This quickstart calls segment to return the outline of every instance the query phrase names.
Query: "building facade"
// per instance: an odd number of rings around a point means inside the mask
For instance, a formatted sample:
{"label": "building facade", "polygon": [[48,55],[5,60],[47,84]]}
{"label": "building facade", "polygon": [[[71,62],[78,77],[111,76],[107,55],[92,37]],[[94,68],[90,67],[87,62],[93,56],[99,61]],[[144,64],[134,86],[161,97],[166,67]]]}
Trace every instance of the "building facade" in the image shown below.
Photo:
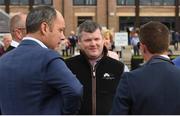
{"label": "building facade", "polygon": [[93,20],[105,27],[112,29],[117,32],[123,30],[121,31],[125,31],[127,28],[134,27],[141,27],[139,26],[151,20],[155,21],[159,21],[163,23],[169,27],[169,29],[180,32],[180,0],[0,0],[0,8],[11,15],[12,15],[17,12],[27,12],[33,8],[33,7],[44,4],[53,6],[62,13],[65,19],[66,23],[66,28],[65,32],[66,36],[68,36],[71,30],[77,31],[76,30],[79,24],[83,22],[84,20],[89,19]]}

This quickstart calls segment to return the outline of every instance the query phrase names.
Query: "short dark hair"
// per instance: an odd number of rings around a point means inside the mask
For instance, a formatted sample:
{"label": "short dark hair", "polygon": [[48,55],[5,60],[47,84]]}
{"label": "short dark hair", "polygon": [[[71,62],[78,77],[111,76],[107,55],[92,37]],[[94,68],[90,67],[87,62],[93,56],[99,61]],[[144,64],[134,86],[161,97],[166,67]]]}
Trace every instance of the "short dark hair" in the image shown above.
{"label": "short dark hair", "polygon": [[91,20],[87,20],[85,21],[79,25],[78,32],[78,38],[81,38],[82,35],[81,34],[83,31],[86,32],[92,33],[96,31],[96,29],[100,29],[101,32],[102,28],[98,23],[97,23]]}
{"label": "short dark hair", "polygon": [[41,23],[44,22],[45,22],[51,27],[52,22],[53,22],[56,17],[57,14],[56,13],[55,9],[53,7],[49,6],[38,6],[40,7],[36,7],[29,12],[26,20],[26,25],[27,33],[32,33],[37,32],[40,27]]}
{"label": "short dark hair", "polygon": [[145,24],[140,27],[140,42],[146,45],[150,53],[154,54],[155,53],[162,53],[167,51],[169,46],[170,40],[170,33],[168,28],[163,24],[159,22],[153,21],[151,21]]}

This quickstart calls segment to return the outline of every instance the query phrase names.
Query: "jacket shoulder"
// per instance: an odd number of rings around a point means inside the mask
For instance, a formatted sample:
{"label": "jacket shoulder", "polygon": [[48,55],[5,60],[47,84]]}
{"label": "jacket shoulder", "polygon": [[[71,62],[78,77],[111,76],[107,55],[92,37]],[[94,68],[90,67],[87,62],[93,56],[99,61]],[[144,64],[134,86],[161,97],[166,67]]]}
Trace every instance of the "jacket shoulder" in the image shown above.
{"label": "jacket shoulder", "polygon": [[82,60],[82,57],[79,55],[69,58],[65,59],[66,64],[78,63],[76,62]]}
{"label": "jacket shoulder", "polygon": [[104,58],[106,59],[103,60],[105,60],[112,65],[121,66],[119,67],[124,67],[124,63],[120,61],[115,59],[108,56]]}

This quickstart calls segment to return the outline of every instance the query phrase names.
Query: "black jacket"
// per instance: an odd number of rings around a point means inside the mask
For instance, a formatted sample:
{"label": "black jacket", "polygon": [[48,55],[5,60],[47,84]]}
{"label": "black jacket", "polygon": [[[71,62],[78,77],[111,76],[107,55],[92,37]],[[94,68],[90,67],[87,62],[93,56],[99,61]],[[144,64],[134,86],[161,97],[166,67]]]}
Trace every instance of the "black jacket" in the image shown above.
{"label": "black jacket", "polygon": [[[108,114],[112,106],[112,102],[116,89],[118,83],[122,73],[123,73],[124,69],[124,64],[119,61],[116,60],[111,58],[106,55],[104,55],[101,59],[96,65],[94,69],[94,71],[96,75],[96,114],[100,114],[103,115]],[[82,52],[80,55],[70,58],[65,60],[67,65],[70,69],[73,72],[83,85],[84,86],[84,90],[83,101],[81,109],[79,114],[84,114],[88,115],[92,114],[92,84],[93,68],[90,64],[86,57]],[[104,50],[104,54],[107,54],[107,50]]]}
{"label": "black jacket", "polygon": [[7,49],[6,52],[8,52],[14,49],[15,47],[10,45]]}

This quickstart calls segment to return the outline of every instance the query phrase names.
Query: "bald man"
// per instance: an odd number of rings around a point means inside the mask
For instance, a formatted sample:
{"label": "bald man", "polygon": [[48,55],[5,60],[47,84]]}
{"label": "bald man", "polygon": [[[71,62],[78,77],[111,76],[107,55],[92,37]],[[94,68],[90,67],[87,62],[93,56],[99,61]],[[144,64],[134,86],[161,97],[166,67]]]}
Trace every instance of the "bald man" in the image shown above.
{"label": "bald man", "polygon": [[23,36],[24,38],[26,34],[26,19],[27,15],[23,13],[19,13],[15,15],[11,18],[10,23],[10,32],[12,36],[13,39],[10,46],[8,48],[6,52],[7,52],[17,47],[22,40]]}

